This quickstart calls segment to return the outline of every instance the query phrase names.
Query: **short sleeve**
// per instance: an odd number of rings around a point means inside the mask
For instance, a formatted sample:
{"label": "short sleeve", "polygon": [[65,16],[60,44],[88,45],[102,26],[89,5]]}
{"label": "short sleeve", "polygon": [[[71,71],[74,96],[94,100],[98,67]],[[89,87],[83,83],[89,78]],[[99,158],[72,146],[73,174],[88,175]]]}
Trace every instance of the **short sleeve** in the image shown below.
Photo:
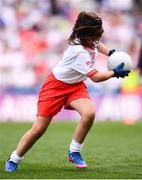
{"label": "short sleeve", "polygon": [[94,62],[92,62],[90,57],[89,54],[88,54],[84,52],[80,53],[79,53],[76,58],[73,64],[72,63],[72,68],[77,71],[81,73],[83,75],[87,75],[85,76],[90,77],[92,76],[96,73],[98,72],[96,68],[94,66]]}

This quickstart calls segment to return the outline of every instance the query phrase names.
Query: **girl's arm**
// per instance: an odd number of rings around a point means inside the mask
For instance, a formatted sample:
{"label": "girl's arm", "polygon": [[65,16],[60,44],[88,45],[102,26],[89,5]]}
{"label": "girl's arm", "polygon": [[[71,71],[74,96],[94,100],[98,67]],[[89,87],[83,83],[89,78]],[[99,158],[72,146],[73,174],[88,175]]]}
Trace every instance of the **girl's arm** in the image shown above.
{"label": "girl's arm", "polygon": [[95,82],[99,82],[107,80],[113,77],[115,77],[120,78],[118,77],[124,78],[129,75],[130,71],[124,70],[123,71],[124,63],[120,63],[120,64],[116,66],[113,70],[114,71],[100,72],[96,72],[92,77],[91,75],[90,79]]}
{"label": "girl's arm", "polygon": [[90,77],[91,80],[95,82],[99,82],[107,80],[113,77],[114,77],[114,71],[110,71],[106,72],[98,72],[94,74],[94,75]]}
{"label": "girl's arm", "polygon": [[111,49],[104,44],[100,42],[98,46],[98,51],[103,54],[107,56],[109,56],[115,52],[115,50],[113,49]]}

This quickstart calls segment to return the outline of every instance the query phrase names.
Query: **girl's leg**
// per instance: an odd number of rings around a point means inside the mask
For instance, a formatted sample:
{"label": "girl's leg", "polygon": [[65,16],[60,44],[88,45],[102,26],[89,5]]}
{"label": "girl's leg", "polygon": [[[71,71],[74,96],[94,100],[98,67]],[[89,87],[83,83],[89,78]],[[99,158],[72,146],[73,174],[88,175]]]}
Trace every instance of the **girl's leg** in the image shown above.
{"label": "girl's leg", "polygon": [[70,145],[69,155],[68,157],[69,161],[73,162],[77,168],[86,168],[87,166],[86,162],[83,160],[80,153],[82,149],[84,140],[88,133],[94,121],[95,117],[95,109],[93,103],[90,99],[84,98],[80,98],[82,99],[75,100],[70,103],[70,106],[78,112],[81,116],[81,118],[76,128],[74,135],[74,137]]}
{"label": "girl's leg", "polygon": [[44,133],[49,125],[52,119],[52,117],[46,117],[38,116],[35,123],[33,125],[31,129],[24,134],[19,143],[15,151],[11,154],[10,159],[6,162],[5,166],[5,170],[8,172],[13,172],[17,170],[17,166],[20,161],[21,161],[22,157],[33,145]]}
{"label": "girl's leg", "polygon": [[76,128],[74,135],[74,140],[80,144],[82,144],[95,119],[95,108],[93,103],[92,100],[85,98],[80,98],[82,99],[75,100],[70,103],[70,106],[78,112],[81,116],[81,118]]}
{"label": "girl's leg", "polygon": [[52,117],[46,117],[38,116],[35,123],[33,125],[31,129],[24,134],[19,143],[16,149],[16,151],[17,155],[22,156],[28,151],[39,138],[43,135],[50,123],[52,119]]}

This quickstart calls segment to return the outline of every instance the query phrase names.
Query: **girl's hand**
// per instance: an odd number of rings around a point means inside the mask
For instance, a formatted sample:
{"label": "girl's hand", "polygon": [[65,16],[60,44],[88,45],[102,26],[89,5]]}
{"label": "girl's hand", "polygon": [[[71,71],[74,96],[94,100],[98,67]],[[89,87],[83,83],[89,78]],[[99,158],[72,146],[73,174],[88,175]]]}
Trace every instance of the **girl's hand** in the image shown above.
{"label": "girl's hand", "polygon": [[114,76],[118,78],[120,78],[118,77],[124,78],[124,77],[129,75],[130,71],[124,70],[123,71],[124,63],[122,63],[118,65],[113,69],[114,73]]}

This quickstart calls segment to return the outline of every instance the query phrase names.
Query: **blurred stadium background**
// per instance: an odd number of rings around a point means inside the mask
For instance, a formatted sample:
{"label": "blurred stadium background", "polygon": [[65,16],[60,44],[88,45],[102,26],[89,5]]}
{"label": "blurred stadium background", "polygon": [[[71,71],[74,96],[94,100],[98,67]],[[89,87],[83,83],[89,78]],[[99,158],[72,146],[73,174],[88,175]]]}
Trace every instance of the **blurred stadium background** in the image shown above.
{"label": "blurred stadium background", "polygon": [[[142,119],[142,0],[58,0],[0,0],[0,121],[3,122],[9,121],[11,122],[15,121],[19,122],[26,121],[34,121],[36,113],[36,105],[38,92],[44,81],[52,69],[61,58],[64,50],[67,46],[67,40],[71,32],[73,24],[79,12],[83,10],[97,12],[103,19],[103,24],[105,32],[102,40],[111,48],[124,51],[130,54],[133,60],[134,70],[129,77],[124,80],[120,79],[113,79],[100,83],[96,84],[86,81],[89,91],[96,105],[97,113],[96,119],[99,121],[111,120],[109,121],[123,121],[126,123],[133,123]],[[78,115],[71,111],[62,110],[55,118],[57,120],[76,120]],[[101,71],[106,71],[107,56],[99,55],[96,64],[97,68]]]}

